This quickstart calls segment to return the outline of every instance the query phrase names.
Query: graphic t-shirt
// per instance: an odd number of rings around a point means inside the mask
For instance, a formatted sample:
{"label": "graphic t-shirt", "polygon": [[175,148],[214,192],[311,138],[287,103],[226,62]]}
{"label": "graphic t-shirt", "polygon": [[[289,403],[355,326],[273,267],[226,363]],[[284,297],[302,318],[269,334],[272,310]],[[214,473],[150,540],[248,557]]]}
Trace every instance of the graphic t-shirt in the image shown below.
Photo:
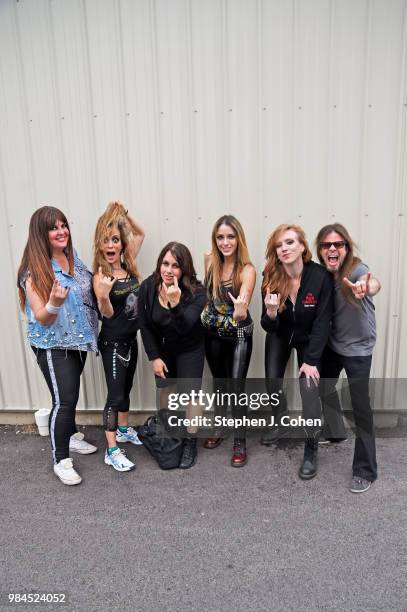
{"label": "graphic t-shirt", "polygon": [[137,278],[131,277],[123,280],[116,280],[110,292],[110,299],[114,312],[112,318],[103,318],[102,326],[100,334],[101,339],[112,341],[117,340],[129,340],[135,337],[139,328],[138,317],[138,293],[140,285]]}

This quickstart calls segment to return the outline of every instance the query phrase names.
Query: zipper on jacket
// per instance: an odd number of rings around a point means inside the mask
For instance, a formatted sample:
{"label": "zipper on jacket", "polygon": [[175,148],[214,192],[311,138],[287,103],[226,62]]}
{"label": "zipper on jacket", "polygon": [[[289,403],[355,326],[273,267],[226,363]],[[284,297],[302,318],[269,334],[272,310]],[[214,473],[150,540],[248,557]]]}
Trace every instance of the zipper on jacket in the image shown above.
{"label": "zipper on jacket", "polygon": [[[295,328],[295,308],[296,302],[298,298],[298,293],[299,295],[301,288],[302,278],[301,276],[300,284],[298,288],[298,289],[295,300],[293,304],[293,308],[292,310],[293,316],[293,320],[294,326]],[[294,328],[293,330],[290,339],[289,344],[290,346],[293,339],[294,333]]]}
{"label": "zipper on jacket", "polygon": [[[293,322],[295,327],[295,305],[296,299],[294,303],[293,302],[293,307],[292,311],[293,315]],[[292,339],[293,341],[294,331],[294,327],[290,338],[289,345],[291,345]],[[297,294],[298,296],[298,291]]]}

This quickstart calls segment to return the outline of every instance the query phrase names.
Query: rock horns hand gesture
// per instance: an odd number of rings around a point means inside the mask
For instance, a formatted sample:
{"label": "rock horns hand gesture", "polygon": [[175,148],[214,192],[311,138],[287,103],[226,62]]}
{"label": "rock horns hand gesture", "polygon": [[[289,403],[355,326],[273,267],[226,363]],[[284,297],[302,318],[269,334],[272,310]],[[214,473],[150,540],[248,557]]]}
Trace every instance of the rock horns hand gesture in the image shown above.
{"label": "rock horns hand gesture", "polygon": [[234,305],[233,319],[237,321],[242,321],[246,319],[247,315],[248,299],[248,295],[244,294],[240,295],[236,298],[233,297],[229,291],[228,294]]}
{"label": "rock horns hand gesture", "polygon": [[60,307],[64,302],[69,292],[69,287],[62,287],[59,282],[56,278],[53,283],[49,298],[49,302],[52,306],[56,307]]}
{"label": "rock horns hand gesture", "polygon": [[353,283],[345,276],[343,279],[344,284],[351,289],[353,294],[355,298],[359,300],[363,299],[366,295],[370,293],[370,289],[369,285],[371,278],[371,273],[369,272],[364,279],[362,278],[354,283]]}
{"label": "rock horns hand gesture", "polygon": [[97,297],[100,299],[108,298],[111,290],[116,279],[113,277],[103,275],[102,267],[99,267],[98,271],[97,280]]}

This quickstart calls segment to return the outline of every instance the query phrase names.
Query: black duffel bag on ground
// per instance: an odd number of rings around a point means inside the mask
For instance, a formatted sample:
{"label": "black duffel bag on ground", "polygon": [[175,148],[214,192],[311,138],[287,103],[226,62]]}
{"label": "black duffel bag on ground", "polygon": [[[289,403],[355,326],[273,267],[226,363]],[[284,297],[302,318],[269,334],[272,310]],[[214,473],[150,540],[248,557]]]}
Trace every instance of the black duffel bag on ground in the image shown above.
{"label": "black duffel bag on ground", "polygon": [[157,416],[150,416],[147,420],[138,430],[138,436],[145,447],[156,461],[162,470],[177,468],[180,462],[183,449],[183,440],[163,437],[157,434]]}

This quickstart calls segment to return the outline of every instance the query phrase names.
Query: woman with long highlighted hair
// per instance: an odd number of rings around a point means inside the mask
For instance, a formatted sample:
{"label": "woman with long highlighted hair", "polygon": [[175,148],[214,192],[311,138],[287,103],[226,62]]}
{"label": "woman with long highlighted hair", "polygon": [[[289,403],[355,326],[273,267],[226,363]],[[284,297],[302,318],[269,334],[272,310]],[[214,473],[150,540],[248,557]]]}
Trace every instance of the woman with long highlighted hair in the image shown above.
{"label": "woman with long highlighted hair", "polygon": [[52,405],[49,422],[50,437],[55,474],[65,485],[77,485],[83,480],[74,468],[69,452],[84,454],[96,452],[97,448],[84,440],[82,433],[76,431],[75,412],[79,395],[80,379],[88,352],[97,351],[97,310],[92,287],[92,275],[73,249],[70,228],[66,217],[57,207],[43,206],[34,212],[30,221],[28,239],[18,273],[18,285],[21,307],[26,313],[28,325],[27,337],[51,393]]}
{"label": "woman with long highlighted hair", "polygon": [[[261,322],[263,329],[267,332],[265,350],[265,371],[269,393],[280,390],[286,367],[292,350],[296,349],[304,417],[316,422],[321,413],[318,390],[322,354],[328,338],[332,311],[332,279],[324,267],[311,261],[311,255],[303,228],[293,224],[282,224],[275,229],[268,240],[262,286],[263,308]],[[317,426],[306,429],[307,437],[305,441],[304,458],[299,474],[302,479],[311,479],[317,474],[317,456],[319,428]],[[281,396],[279,408],[274,416],[278,427],[262,438],[261,443],[269,446],[288,431],[283,418],[287,411],[285,396]]]}
{"label": "woman with long highlighted hair", "polygon": [[107,446],[104,462],[119,472],[135,470],[135,464],[126,457],[125,452],[118,447],[117,443],[141,444],[135,430],[128,425],[128,418],[130,402],[130,393],[137,364],[138,351],[137,342],[137,332],[139,328],[138,313],[138,295],[140,280],[136,259],[144,238],[144,231],[140,226],[128,213],[122,203],[116,201],[110,203],[105,212],[98,220],[95,232],[94,245],[94,277],[93,284],[100,312],[103,318],[99,338],[98,345],[102,358],[108,392],[103,417]]}
{"label": "woman with long highlighted hair", "polygon": [[[244,231],[239,221],[233,215],[224,215],[215,222],[212,233],[212,250],[205,257],[205,281],[208,297],[208,302],[200,318],[205,328],[205,353],[213,378],[240,381],[246,378],[251,356],[252,346],[253,323],[248,309],[256,281],[256,273],[249,256]],[[231,466],[242,467],[247,463],[246,439],[245,430],[241,428],[235,432]],[[217,447],[223,438],[219,436],[208,438],[204,444],[209,450]],[[236,406],[232,411],[236,416]]]}

